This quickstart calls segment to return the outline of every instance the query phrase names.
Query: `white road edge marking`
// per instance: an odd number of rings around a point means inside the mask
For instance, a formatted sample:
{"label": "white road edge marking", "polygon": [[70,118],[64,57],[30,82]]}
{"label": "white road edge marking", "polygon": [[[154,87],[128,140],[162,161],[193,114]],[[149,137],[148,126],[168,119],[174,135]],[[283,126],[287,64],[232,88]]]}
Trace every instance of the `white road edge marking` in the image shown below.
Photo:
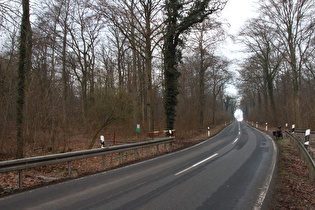
{"label": "white road edge marking", "polygon": [[277,152],[277,148],[274,141],[268,135],[268,137],[271,141],[273,145],[273,153],[272,162],[272,166],[269,173],[267,174],[269,174],[266,179],[263,186],[261,191],[255,204],[254,209],[255,210],[260,210],[262,207],[264,201],[266,197],[267,193],[269,189],[270,183],[271,183],[275,168],[276,164]]}
{"label": "white road edge marking", "polygon": [[238,140],[238,138],[236,138],[233,142],[232,144],[235,144]]}
{"label": "white road edge marking", "polygon": [[185,169],[175,174],[175,176],[179,175],[197,166],[213,158],[219,154],[217,153],[215,153],[215,154],[197,163],[193,165],[192,166]]}

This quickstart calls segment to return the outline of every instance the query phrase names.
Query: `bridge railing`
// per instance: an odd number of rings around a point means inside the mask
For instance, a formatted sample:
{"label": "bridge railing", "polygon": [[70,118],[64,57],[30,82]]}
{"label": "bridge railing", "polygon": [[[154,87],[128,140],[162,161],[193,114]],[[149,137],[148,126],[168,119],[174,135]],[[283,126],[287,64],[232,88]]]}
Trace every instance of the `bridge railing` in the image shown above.
{"label": "bridge railing", "polygon": [[102,167],[105,171],[106,167],[106,160],[105,155],[109,154],[120,153],[120,157],[122,157],[122,152],[133,150],[136,151],[137,149],[154,146],[157,146],[157,151],[159,151],[159,145],[164,144],[166,149],[166,144],[170,143],[171,145],[174,140],[174,137],[164,137],[166,138],[161,138],[153,140],[147,141],[128,144],[114,146],[103,148],[87,150],[78,151],[65,153],[56,154],[41,156],[12,160],[4,161],[0,161],[0,173],[18,171],[18,184],[19,188],[22,188],[23,178],[22,171],[26,169],[43,166],[68,162],[68,176],[71,177],[71,161],[89,158],[94,157],[103,156],[102,161]]}

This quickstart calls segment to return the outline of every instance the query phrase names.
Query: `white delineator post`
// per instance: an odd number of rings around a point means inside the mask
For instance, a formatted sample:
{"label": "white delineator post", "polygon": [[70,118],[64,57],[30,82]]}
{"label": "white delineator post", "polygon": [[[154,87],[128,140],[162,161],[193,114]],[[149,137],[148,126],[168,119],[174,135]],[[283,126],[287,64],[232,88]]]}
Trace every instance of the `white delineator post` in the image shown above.
{"label": "white delineator post", "polygon": [[295,124],[293,124],[292,127],[292,133],[294,133],[295,129]]}
{"label": "white delineator post", "polygon": [[208,127],[208,132],[207,133],[209,138],[211,136],[210,129],[210,127]]}
{"label": "white delineator post", "polygon": [[105,140],[103,135],[101,135],[100,138],[100,142],[101,148],[104,148],[105,144]]}
{"label": "white delineator post", "polygon": [[268,131],[268,123],[266,121],[266,126],[265,130]]}
{"label": "white delineator post", "polygon": [[310,142],[309,143],[310,139],[310,129],[307,129],[305,132],[305,139],[304,146],[307,148],[309,146]]}

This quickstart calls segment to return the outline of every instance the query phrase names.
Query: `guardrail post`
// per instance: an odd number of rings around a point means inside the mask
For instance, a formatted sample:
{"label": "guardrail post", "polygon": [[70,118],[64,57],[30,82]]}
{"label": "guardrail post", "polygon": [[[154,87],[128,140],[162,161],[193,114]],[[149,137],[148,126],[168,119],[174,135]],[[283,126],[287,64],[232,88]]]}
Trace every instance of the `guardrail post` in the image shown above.
{"label": "guardrail post", "polygon": [[134,158],[135,160],[139,159],[139,155],[137,149],[134,149]]}
{"label": "guardrail post", "polygon": [[117,144],[116,143],[116,132],[114,132],[113,137],[113,145]]}
{"label": "guardrail post", "polygon": [[147,149],[146,154],[147,152],[147,158],[150,154],[150,150],[149,152],[150,148],[148,145]]}
{"label": "guardrail post", "polygon": [[122,161],[123,155],[121,151],[119,154],[119,164],[122,164]]}
{"label": "guardrail post", "polygon": [[21,189],[23,188],[23,171],[22,170],[18,170],[18,188]]}
{"label": "guardrail post", "polygon": [[102,167],[104,171],[106,168],[106,155],[103,155],[102,158]]}
{"label": "guardrail post", "polygon": [[68,161],[68,176],[70,179],[71,175],[71,161]]}
{"label": "guardrail post", "polygon": [[310,180],[313,181],[315,180],[315,171],[310,169]]}
{"label": "guardrail post", "polygon": [[113,165],[113,154],[111,154],[111,168]]}

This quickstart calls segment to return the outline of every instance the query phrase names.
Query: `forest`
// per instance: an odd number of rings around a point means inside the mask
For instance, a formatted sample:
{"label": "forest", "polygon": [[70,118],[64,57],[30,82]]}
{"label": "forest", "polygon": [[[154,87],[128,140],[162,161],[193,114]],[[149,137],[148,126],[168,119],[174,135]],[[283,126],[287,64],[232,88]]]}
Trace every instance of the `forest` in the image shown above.
{"label": "forest", "polygon": [[[195,0],[122,0],[116,1],[94,0],[2,0],[0,4],[0,110],[0,155],[8,157],[24,157],[26,151],[44,148],[52,152],[64,152],[70,139],[89,139],[87,147],[92,148],[101,134],[109,138],[114,134],[123,139],[147,139],[147,132],[156,130],[175,129],[178,136],[198,131],[233,120],[233,114],[237,107],[243,110],[245,120],[268,122],[272,125],[282,125],[287,122],[302,127],[314,128],[315,120],[315,85],[314,58],[315,39],[314,0],[263,0],[257,6],[258,16],[247,21],[235,40],[243,45],[241,52],[247,56],[235,62],[217,52],[224,40],[230,37],[225,28],[229,25],[220,15],[227,1]],[[238,88],[240,96],[229,95],[225,90],[228,84],[233,84]],[[232,64],[236,62],[240,68],[231,70]],[[140,124],[141,132],[137,135],[136,128]]]}
{"label": "forest", "polygon": [[247,59],[243,61],[239,72],[242,81],[239,85],[243,99],[241,104],[244,114],[253,120],[270,122],[275,125],[295,124],[298,128],[308,128],[315,129],[315,72],[314,68],[315,60],[314,52],[315,46],[315,36],[314,31],[315,27],[314,12],[315,2],[311,0],[290,0],[286,1],[274,0],[267,0],[261,2],[259,6],[259,17],[248,20],[239,35],[240,40],[244,45],[244,49],[248,54]]}

